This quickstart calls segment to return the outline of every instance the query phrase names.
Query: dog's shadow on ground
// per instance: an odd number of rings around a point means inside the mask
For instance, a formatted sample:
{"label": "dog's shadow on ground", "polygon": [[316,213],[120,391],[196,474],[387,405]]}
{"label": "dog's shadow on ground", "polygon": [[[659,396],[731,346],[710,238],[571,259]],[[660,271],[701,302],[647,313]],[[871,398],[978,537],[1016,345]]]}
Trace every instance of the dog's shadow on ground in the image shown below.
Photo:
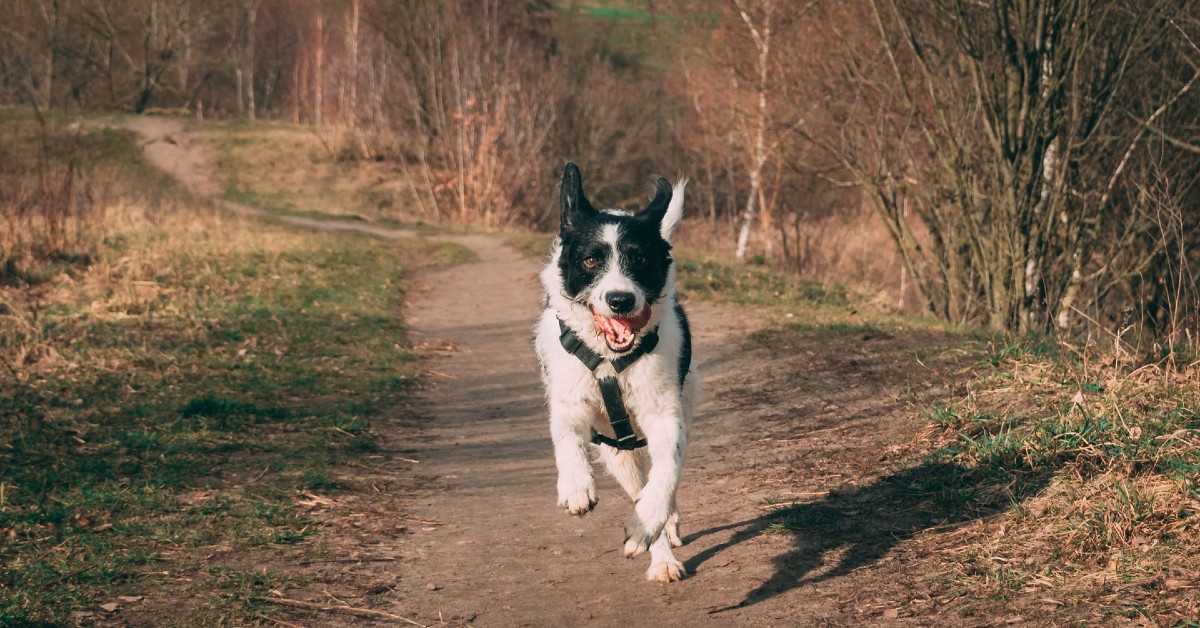
{"label": "dog's shadow on ground", "polygon": [[1040,492],[1048,484],[1054,466],[969,469],[955,464],[931,462],[885,476],[867,485],[833,492],[819,501],[782,507],[752,519],[711,528],[689,535],[688,542],[727,530],[736,530],[729,540],[706,549],[685,562],[687,570],[694,573],[706,562],[730,548],[768,532],[791,535],[792,547],[774,558],[775,571],[768,580],[747,593],[741,602],[711,612],[717,612],[753,605],[802,586],[843,576],[858,568],[877,562],[898,544],[923,531],[993,516]]}

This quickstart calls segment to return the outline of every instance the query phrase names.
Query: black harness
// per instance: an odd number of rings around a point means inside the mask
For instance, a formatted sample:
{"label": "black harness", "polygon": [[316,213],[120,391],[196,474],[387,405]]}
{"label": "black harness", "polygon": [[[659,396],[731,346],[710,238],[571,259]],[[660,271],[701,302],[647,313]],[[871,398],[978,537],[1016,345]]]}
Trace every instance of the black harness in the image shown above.
{"label": "black harness", "polygon": [[[600,433],[592,428],[591,443],[609,445],[620,450],[631,450],[646,446],[646,440],[637,438],[622,398],[616,374],[621,373],[644,355],[653,351],[659,342],[657,328],[647,333],[638,345],[619,357],[608,360],[591,349],[560,319],[560,343],[566,351],[580,360],[595,375],[596,368],[608,361],[615,375],[597,376],[600,392],[612,426],[615,438]],[[686,332],[687,321],[680,305],[675,303],[675,310],[685,331],[679,366],[679,385],[681,390],[691,363],[690,335]]]}

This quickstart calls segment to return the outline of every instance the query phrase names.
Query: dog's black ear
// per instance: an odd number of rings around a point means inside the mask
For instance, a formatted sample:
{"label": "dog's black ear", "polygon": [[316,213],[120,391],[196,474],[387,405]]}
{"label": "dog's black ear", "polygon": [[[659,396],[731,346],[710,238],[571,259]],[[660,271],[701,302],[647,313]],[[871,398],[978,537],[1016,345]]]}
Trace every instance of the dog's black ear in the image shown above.
{"label": "dog's black ear", "polygon": [[562,182],[560,188],[560,199],[561,213],[560,232],[567,232],[577,227],[582,220],[597,213],[586,198],[582,186],[581,173],[579,168],[574,162],[568,162],[565,167]]}
{"label": "dog's black ear", "polygon": [[660,226],[669,207],[672,197],[672,187],[666,179],[657,175],[652,175],[651,180],[654,195],[646,207],[637,214],[637,218]]}

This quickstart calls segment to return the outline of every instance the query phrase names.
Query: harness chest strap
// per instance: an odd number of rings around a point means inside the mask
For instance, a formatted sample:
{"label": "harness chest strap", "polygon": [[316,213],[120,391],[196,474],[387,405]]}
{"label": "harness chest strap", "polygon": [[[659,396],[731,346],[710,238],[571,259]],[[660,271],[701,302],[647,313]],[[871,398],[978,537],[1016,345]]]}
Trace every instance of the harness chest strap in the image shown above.
{"label": "harness chest strap", "polygon": [[[646,440],[637,438],[622,398],[618,380],[615,376],[597,377],[600,392],[616,438],[609,437],[592,429],[591,441],[596,444],[604,444],[622,450],[631,450],[646,446]],[[567,352],[575,356],[594,374],[597,368],[607,361],[617,375],[657,346],[658,341],[657,328],[646,334],[639,345],[628,353],[616,359],[608,360],[585,345],[571,329],[559,319],[560,333],[560,343]]]}

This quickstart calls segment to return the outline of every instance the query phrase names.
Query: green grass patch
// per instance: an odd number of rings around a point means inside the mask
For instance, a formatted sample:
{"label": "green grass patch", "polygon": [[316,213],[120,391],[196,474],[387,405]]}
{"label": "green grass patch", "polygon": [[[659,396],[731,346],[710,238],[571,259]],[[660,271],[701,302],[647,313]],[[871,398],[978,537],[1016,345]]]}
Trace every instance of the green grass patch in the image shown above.
{"label": "green grass patch", "polygon": [[820,509],[793,507],[785,507],[774,511],[763,529],[765,534],[779,534],[802,531],[827,525],[833,520],[834,516],[825,510]]}
{"label": "green grass patch", "polygon": [[651,18],[651,13],[642,8],[634,6],[626,6],[609,3],[604,3],[596,6],[588,7],[584,10],[586,15],[592,18],[604,20],[614,20],[621,21],[628,20],[638,22],[648,22]]}
{"label": "green grass patch", "polygon": [[847,301],[845,290],[838,286],[827,286],[817,282],[787,275],[770,268],[764,263],[729,263],[681,255],[678,264],[678,278],[680,291],[691,296],[731,303],[763,305],[789,305],[819,303],[833,305],[845,305]]}
{"label": "green grass patch", "polygon": [[527,233],[509,234],[506,239],[506,243],[527,258],[545,260],[549,257],[556,234],[542,233]]}
{"label": "green grass patch", "polygon": [[[314,234],[282,250],[246,250],[212,258],[170,257],[154,282],[163,296],[137,309],[98,314],[69,307],[41,313],[44,346],[53,350],[65,367],[31,365],[20,377],[0,380],[0,406],[4,497],[0,507],[0,531],[8,537],[2,553],[8,568],[0,578],[0,616],[12,620],[60,621],[87,599],[122,579],[142,576],[140,567],[166,547],[221,543],[237,547],[296,542],[308,523],[291,512],[294,491],[338,489],[337,465],[373,448],[368,419],[374,410],[403,396],[414,369],[398,317],[402,268],[384,243],[366,239],[327,240]],[[255,489],[228,487],[222,477],[269,469]],[[233,501],[211,498],[197,504],[178,502],[178,494],[199,491],[234,496]]]}
{"label": "green grass patch", "polygon": [[478,261],[478,257],[473,250],[465,246],[451,242],[422,238],[404,239],[394,246],[395,251],[405,265],[410,268],[430,269],[435,268],[444,268]]}

